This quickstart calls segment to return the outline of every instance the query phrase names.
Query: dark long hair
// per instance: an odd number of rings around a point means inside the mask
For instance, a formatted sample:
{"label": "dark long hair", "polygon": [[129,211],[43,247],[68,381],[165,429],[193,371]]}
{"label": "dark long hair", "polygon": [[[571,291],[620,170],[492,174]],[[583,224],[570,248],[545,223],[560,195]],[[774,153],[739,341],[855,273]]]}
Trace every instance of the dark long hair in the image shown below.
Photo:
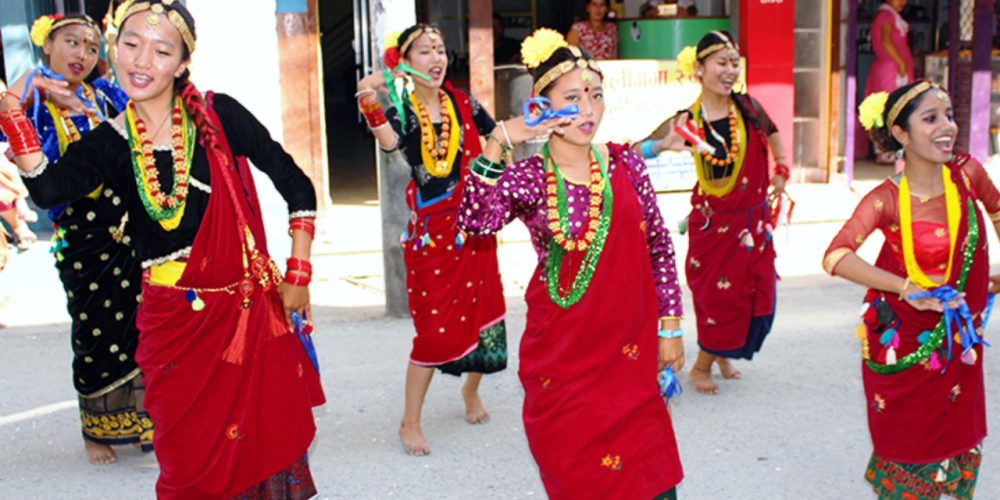
{"label": "dark long hair", "polygon": [[893,107],[905,94],[918,85],[926,82],[926,80],[918,80],[898,88],[890,94],[887,100],[883,114],[883,126],[870,129],[869,134],[870,138],[884,151],[893,151],[901,149],[903,145],[892,135],[892,126],[896,125],[907,131],[909,130],[909,121],[910,117],[930,91],[935,90],[944,91],[935,85],[930,87],[913,98],[900,110],[893,123],[889,123],[888,115]]}

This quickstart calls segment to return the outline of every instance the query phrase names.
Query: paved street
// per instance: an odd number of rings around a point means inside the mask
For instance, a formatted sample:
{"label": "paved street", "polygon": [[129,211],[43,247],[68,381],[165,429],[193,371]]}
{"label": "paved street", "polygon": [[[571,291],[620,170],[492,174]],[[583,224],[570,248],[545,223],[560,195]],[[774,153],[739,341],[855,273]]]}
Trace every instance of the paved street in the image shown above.
{"label": "paved street", "polygon": [[[484,427],[464,424],[459,379],[438,375],[432,385],[424,414],[424,429],[434,453],[426,458],[405,457],[395,436],[401,410],[405,364],[413,332],[410,320],[384,317],[382,304],[381,256],[377,251],[377,206],[337,206],[338,214],[320,233],[326,239],[313,261],[326,272],[313,283],[314,312],[319,325],[316,339],[329,403],[316,411],[319,433],[310,454],[321,498],[493,499],[545,497],[525,441],[520,416],[522,392],[516,376],[518,340],[524,325],[524,304],[519,295],[535,263],[522,227],[505,233],[500,259],[509,301],[510,369],[485,379],[482,396],[493,417]],[[721,382],[720,396],[699,396],[688,386],[672,409],[686,476],[679,490],[681,499],[873,499],[862,474],[870,451],[860,379],[858,343],[854,336],[861,288],[819,274],[820,255],[839,223],[804,215],[802,222],[778,234],[779,270],[785,279],[779,284],[779,312],[774,331],[760,356],[752,363],[739,363],[745,379]],[[152,498],[157,469],[154,457],[129,448],[119,448],[120,463],[110,466],[90,466],[85,461],[71,382],[69,340],[62,296],[44,244],[15,258],[0,277],[0,320],[11,326],[0,331],[0,461],[0,499]],[[1000,498],[1000,468],[990,439],[976,498]],[[660,199],[672,228],[685,199],[676,195]],[[996,353],[985,355],[988,388],[999,388]],[[847,198],[829,206],[830,220],[846,216],[855,201]],[[695,354],[693,320],[685,320],[687,353]],[[987,396],[991,423],[1000,415],[1000,399]],[[685,238],[675,238],[679,255],[685,255]],[[996,338],[1000,331],[994,322],[986,336]],[[878,242],[873,240],[864,250],[870,256]]]}

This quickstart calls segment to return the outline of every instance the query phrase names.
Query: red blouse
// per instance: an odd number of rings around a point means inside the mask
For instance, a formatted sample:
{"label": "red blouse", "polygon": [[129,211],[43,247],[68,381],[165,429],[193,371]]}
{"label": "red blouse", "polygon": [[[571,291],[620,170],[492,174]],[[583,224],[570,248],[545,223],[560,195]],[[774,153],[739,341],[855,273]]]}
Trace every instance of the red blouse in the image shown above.
{"label": "red blouse", "polygon": [[[875,229],[881,230],[900,270],[906,269],[903,258],[899,221],[898,198],[899,194],[898,177],[887,179],[864,197],[853,214],[830,244],[824,256],[823,267],[829,273],[833,275],[837,265],[847,254],[855,252]],[[912,210],[914,251],[917,262],[926,274],[939,276],[945,273],[949,255],[949,238],[944,194],[931,198],[912,196]],[[962,167],[963,173],[973,191],[993,222],[1000,222],[1000,194],[981,164],[970,157]]]}

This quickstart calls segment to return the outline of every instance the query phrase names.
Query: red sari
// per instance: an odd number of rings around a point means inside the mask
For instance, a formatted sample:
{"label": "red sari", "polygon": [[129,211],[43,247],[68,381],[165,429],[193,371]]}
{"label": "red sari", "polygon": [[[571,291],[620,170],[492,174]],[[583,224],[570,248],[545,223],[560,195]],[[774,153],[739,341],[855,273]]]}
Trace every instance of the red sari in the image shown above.
{"label": "red sari", "polygon": [[[688,219],[689,249],[686,264],[687,281],[692,292],[697,322],[699,347],[714,354],[730,357],[751,357],[759,348],[769,330],[775,309],[776,272],[775,267],[776,254],[767,229],[769,210],[767,200],[769,184],[767,136],[744,111],[747,138],[744,162],[735,187],[723,197],[710,196],[696,185],[691,198],[692,210]],[[749,234],[755,244],[749,250],[745,244],[745,234]],[[745,110],[753,107],[748,105],[740,108]]]}
{"label": "red sari", "polygon": [[406,189],[406,199],[412,215],[403,243],[409,305],[416,332],[410,357],[410,363],[426,366],[437,366],[461,359],[477,349],[480,338],[480,332],[502,321],[505,314],[505,305],[496,252],[497,245],[495,236],[468,237],[456,227],[456,222],[469,162],[481,153],[480,137],[474,125],[469,98],[463,93],[452,89],[455,105],[461,116],[464,127],[460,166],[463,179],[454,189],[437,199],[421,201],[418,188],[412,180]]}
{"label": "red sari", "polygon": [[[950,361],[941,355],[942,366],[933,368],[928,360],[896,374],[878,374],[866,364],[867,358],[885,364],[887,351],[880,340],[888,325],[895,324],[899,337],[898,360],[922,346],[921,333],[933,329],[942,318],[940,313],[916,310],[893,293],[869,290],[865,302],[869,304],[864,321],[862,373],[868,413],[868,421],[875,454],[880,459],[907,464],[927,464],[952,458],[975,447],[987,434],[981,346],[975,346],[978,361],[971,365],[962,362],[962,344],[953,342]],[[857,249],[871,231],[877,228],[884,232],[886,239],[875,265],[897,276],[907,276],[901,252],[897,199],[899,191],[894,182],[888,179],[866,197],[827,250],[824,267],[832,273],[844,255]],[[1000,213],[1000,198],[980,165],[966,155],[948,167],[960,193],[962,213],[949,285],[956,288],[964,256],[962,251],[969,234],[967,200],[981,201],[995,213]],[[916,259],[922,268],[942,275],[948,261],[947,225],[929,219],[932,212],[943,218],[944,199],[939,197],[913,204],[913,236]],[[981,336],[981,318],[987,299],[989,265],[987,239],[991,229],[977,209],[970,215],[977,219],[979,235],[965,289],[967,302]],[[889,306],[891,319],[884,324],[878,320],[875,307],[880,301]],[[947,352],[947,344],[943,342],[938,354]]]}
{"label": "red sari", "polygon": [[[245,157],[234,162],[217,115],[208,107],[224,154],[209,153],[212,193],[183,275],[175,286],[160,286],[145,279],[137,323],[141,333],[136,358],[145,375],[146,392],[145,405],[155,424],[154,445],[160,469],[156,495],[163,499],[225,498],[242,492],[299,461],[305,454],[316,432],[311,407],[325,402],[319,378],[301,344],[285,323],[276,284],[281,279],[267,252],[259,202]],[[258,258],[250,260],[251,280],[244,282],[244,227],[252,236]],[[204,309],[196,312],[190,304],[192,290],[204,303]],[[234,184],[241,181],[247,195]]]}
{"label": "red sari", "polygon": [[[546,270],[543,258],[526,292],[527,322],[520,348],[520,377],[525,393],[523,413],[526,435],[548,495],[553,499],[599,498],[650,499],[671,489],[681,481],[683,474],[670,417],[657,388],[657,300],[650,260],[636,257],[648,254],[641,210],[635,191],[627,176],[628,165],[620,162],[611,179],[614,198],[612,220],[603,253],[588,289],[579,302],[565,310],[551,301],[544,278]],[[579,265],[579,252],[572,252],[564,261],[560,282],[570,283]],[[612,150],[613,161],[619,161],[617,152]]]}

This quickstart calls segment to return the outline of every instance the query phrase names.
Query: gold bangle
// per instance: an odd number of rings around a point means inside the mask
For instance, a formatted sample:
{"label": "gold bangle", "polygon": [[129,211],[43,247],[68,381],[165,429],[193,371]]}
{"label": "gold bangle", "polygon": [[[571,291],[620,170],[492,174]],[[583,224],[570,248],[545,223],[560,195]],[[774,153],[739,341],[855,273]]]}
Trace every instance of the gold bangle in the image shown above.
{"label": "gold bangle", "polygon": [[675,320],[679,321],[683,320],[683,316],[665,316],[659,318],[659,321],[664,321]]}
{"label": "gold bangle", "polygon": [[909,276],[907,276],[904,282],[904,284],[900,292],[899,296],[901,300],[906,300],[906,299],[905,295],[907,290],[911,283]]}

